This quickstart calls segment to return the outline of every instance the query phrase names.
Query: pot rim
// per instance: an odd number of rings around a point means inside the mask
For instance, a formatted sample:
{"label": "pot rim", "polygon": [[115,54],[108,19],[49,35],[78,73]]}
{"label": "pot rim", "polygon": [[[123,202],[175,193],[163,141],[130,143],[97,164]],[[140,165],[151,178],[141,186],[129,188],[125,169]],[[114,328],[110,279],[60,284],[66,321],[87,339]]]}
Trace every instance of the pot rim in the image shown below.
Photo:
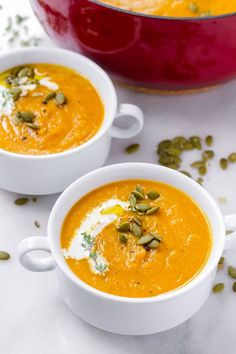
{"label": "pot rim", "polygon": [[[132,162],[130,163],[123,163],[105,166],[90,172],[71,184],[60,196],[54,205],[49,218],[47,230],[47,234],[52,255],[56,262],[60,270],[68,278],[77,286],[81,288],[90,294],[111,301],[122,303],[151,303],[159,302],[178,297],[187,293],[192,290],[205,281],[208,276],[213,272],[222,254],[224,247],[224,236],[225,228],[223,216],[216,202],[210,194],[201,186],[197,182],[175,170],[172,170],[166,167],[149,163],[138,163]],[[211,257],[213,250],[213,246],[208,258],[203,266],[193,278],[181,286],[168,292],[154,296],[137,298],[115,295],[101,291],[89,285],[78,277],[73,272],[68,266],[61,252],[61,246],[58,251],[56,246],[55,235],[55,227],[54,222],[58,223],[57,218],[58,213],[64,203],[64,200],[68,198],[68,194],[70,195],[76,186],[78,184],[82,183],[88,179],[92,178],[96,179],[96,175],[102,174],[105,175],[109,175],[110,171],[122,169],[129,170],[134,168],[137,167],[141,170],[149,168],[172,174],[173,178],[182,179],[181,184],[188,184],[204,197],[206,204],[210,205],[215,214],[215,223],[218,223],[218,229],[222,236],[220,240],[219,245],[212,260]],[[111,181],[100,184],[100,186],[113,182]],[[95,187],[89,191],[91,191],[100,187]],[[74,206],[71,205],[67,212]],[[173,186],[171,183],[163,182],[168,184]],[[205,210],[201,207],[199,208],[205,212]],[[214,236],[213,238],[213,243],[214,245]],[[117,180],[122,180],[118,178]]]}
{"label": "pot rim", "polygon": [[[15,158],[25,160],[50,160],[66,157],[73,154],[79,153],[89,147],[103,137],[109,130],[113,122],[116,113],[117,107],[117,97],[116,93],[115,88],[108,74],[100,66],[90,59],[83,55],[73,51],[65,49],[54,47],[51,48],[47,47],[31,47],[27,48],[15,49],[4,53],[0,55],[1,65],[3,60],[5,61],[10,56],[18,56],[23,55],[27,58],[30,53],[51,53],[55,59],[54,65],[57,65],[57,57],[61,54],[68,56],[68,61],[65,66],[66,67],[71,68],[69,57],[71,56],[75,57],[76,55],[78,59],[78,67],[80,61],[88,64],[92,69],[95,72],[99,73],[104,83],[109,90],[106,91],[110,93],[110,98],[113,102],[113,112],[108,116],[104,111],[104,119],[101,126],[95,135],[85,143],[71,149],[56,153],[36,155],[26,154],[22,154],[13,152],[6,150],[0,148],[0,155],[6,156],[10,158]],[[101,97],[97,88],[93,81],[89,80],[98,93],[100,97]],[[106,107],[106,102],[102,99],[102,103],[105,109]],[[78,69],[78,75],[80,72]]]}
{"label": "pot rim", "polygon": [[188,22],[205,21],[218,19],[222,19],[232,17],[236,17],[236,12],[219,15],[200,17],[202,16],[192,17],[181,17],[161,16],[151,14],[147,14],[134,11],[132,11],[120,8],[104,3],[98,0],[88,0],[91,2],[96,4],[96,5],[104,7],[115,11],[133,16],[151,19],[156,19],[164,21],[180,21],[184,22],[184,21]]}

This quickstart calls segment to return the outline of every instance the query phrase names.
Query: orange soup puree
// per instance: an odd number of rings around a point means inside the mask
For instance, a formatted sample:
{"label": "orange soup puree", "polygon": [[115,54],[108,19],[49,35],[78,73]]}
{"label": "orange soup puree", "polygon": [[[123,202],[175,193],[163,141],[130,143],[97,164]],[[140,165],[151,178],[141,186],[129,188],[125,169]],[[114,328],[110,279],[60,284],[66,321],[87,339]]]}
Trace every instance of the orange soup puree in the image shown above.
{"label": "orange soup puree", "polygon": [[90,82],[78,73],[68,68],[56,65],[46,64],[33,64],[15,68],[0,74],[0,148],[17,153],[35,155],[57,153],[77,147],[92,138],[98,131],[102,125],[104,114],[104,108],[100,97],[96,90]]}
{"label": "orange soup puree", "polygon": [[147,180],[126,180],[106,185],[93,191],[85,196],[76,203],[65,218],[61,233],[61,247],[66,261],[71,270],[83,281],[93,287],[107,293],[128,297],[148,297],[153,296],[171,291],[184,285],[196,276],[205,264],[209,256],[212,245],[211,231],[207,220],[203,212],[189,196],[169,185]]}
{"label": "orange soup puree", "polygon": [[217,0],[194,0],[196,1],[188,0],[101,0],[101,2],[117,7],[132,11],[143,13],[152,14],[160,16],[183,17],[187,17],[219,15],[224,14],[236,12],[236,0],[227,1]]}

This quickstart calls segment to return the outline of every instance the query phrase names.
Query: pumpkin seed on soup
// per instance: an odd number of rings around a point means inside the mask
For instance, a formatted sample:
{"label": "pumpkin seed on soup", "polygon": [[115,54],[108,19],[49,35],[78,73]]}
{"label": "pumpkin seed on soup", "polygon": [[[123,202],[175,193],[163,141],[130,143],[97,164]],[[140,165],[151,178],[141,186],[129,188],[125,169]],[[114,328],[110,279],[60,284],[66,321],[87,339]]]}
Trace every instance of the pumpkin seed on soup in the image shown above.
{"label": "pumpkin seed on soup", "polygon": [[136,143],[137,144],[133,144],[129,146],[125,149],[126,153],[131,154],[135,152],[140,148],[140,144]]}
{"label": "pumpkin seed on soup", "polygon": [[122,244],[126,244],[128,240],[125,234],[121,234],[119,237],[119,239]]}
{"label": "pumpkin seed on soup", "polygon": [[155,240],[152,240],[149,244],[148,242],[148,247],[152,249],[156,249],[159,245],[159,242],[158,241],[154,239]]}
{"label": "pumpkin seed on soup", "polygon": [[56,93],[55,99],[58,106],[61,106],[66,104],[67,102],[67,100],[65,96],[62,92],[57,92],[59,93]]}
{"label": "pumpkin seed on soup", "polygon": [[158,212],[160,208],[161,207],[155,206],[157,207],[154,207],[146,211],[146,215],[151,215]]}
{"label": "pumpkin seed on soup", "polygon": [[142,229],[135,223],[133,223],[131,227],[131,230],[130,231],[135,235],[133,236],[140,237],[142,234]]}
{"label": "pumpkin seed on soup", "polygon": [[42,102],[42,103],[47,104],[48,102],[56,97],[56,93],[54,92],[50,92],[44,99]]}
{"label": "pumpkin seed on soup", "polygon": [[31,112],[25,111],[27,112],[23,112],[19,111],[18,113],[17,111],[17,117],[21,119],[23,121],[29,123],[33,123],[35,116],[35,114]]}
{"label": "pumpkin seed on soup", "polygon": [[131,227],[131,224],[128,222],[124,222],[117,226],[118,231],[125,232],[126,232],[130,231]]}
{"label": "pumpkin seed on soup", "polygon": [[136,210],[137,210],[141,212],[146,212],[150,209],[152,208],[149,204],[141,203],[137,204],[136,205]]}
{"label": "pumpkin seed on soup", "polygon": [[144,195],[141,193],[137,191],[134,191],[133,194],[134,195],[136,199],[141,200],[145,199],[144,198]]}
{"label": "pumpkin seed on soup", "polygon": [[154,200],[155,200],[160,197],[160,196],[159,192],[155,191],[156,190],[152,190],[148,192],[147,195],[149,199]]}
{"label": "pumpkin seed on soup", "polygon": [[152,235],[148,234],[149,235],[145,235],[140,238],[137,243],[140,245],[144,245],[147,244],[152,241],[154,237]]}

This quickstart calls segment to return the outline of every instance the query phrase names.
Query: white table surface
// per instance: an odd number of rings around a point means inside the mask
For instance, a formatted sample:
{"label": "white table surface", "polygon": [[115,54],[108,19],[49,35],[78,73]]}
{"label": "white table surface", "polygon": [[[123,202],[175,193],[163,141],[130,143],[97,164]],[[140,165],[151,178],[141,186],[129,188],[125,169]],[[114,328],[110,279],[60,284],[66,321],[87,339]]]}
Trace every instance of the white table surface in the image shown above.
{"label": "white table surface", "polygon": [[[236,350],[235,344],[236,330],[236,294],[231,291],[231,282],[225,271],[218,272],[216,281],[224,281],[226,285],[225,293],[218,295],[212,294],[203,307],[194,317],[176,328],[163,333],[144,337],[128,337],[109,334],[92,327],[82,321],[69,311],[58,295],[56,281],[53,272],[43,273],[33,273],[25,270],[19,264],[16,252],[17,245],[25,237],[35,235],[45,235],[48,217],[57,195],[40,197],[37,202],[20,207],[13,205],[17,195],[0,190],[0,249],[9,251],[12,257],[9,261],[0,263],[0,354],[88,354],[92,353],[101,354],[190,354],[234,354]],[[129,91],[123,88],[117,87],[119,102],[128,102],[140,105],[145,115],[145,128],[138,138],[128,142],[114,140],[107,164],[129,161],[142,161],[156,163],[158,158],[155,153],[156,145],[161,139],[181,135],[197,135],[204,136],[210,133],[215,137],[214,149],[218,158],[236,150],[236,82],[232,82],[205,93],[182,96],[166,96],[150,95]],[[223,214],[236,212],[236,166],[232,166],[225,172],[218,167],[216,159],[210,168],[209,173],[205,180],[205,188],[217,199],[224,196],[227,200],[226,204],[220,204]],[[32,14],[27,0],[0,0],[5,9],[0,11],[0,31],[7,14],[17,13]],[[128,143],[140,141],[141,147],[140,151],[133,155],[126,155],[123,151]],[[32,30],[43,36],[43,44],[51,46],[52,42],[45,35],[35,19],[31,19]],[[236,252],[232,250],[226,253],[227,263],[236,265]],[[185,162],[185,169],[194,159],[194,153],[188,153]],[[35,229],[34,220],[39,220],[41,229]],[[0,37],[0,44],[5,40]]]}

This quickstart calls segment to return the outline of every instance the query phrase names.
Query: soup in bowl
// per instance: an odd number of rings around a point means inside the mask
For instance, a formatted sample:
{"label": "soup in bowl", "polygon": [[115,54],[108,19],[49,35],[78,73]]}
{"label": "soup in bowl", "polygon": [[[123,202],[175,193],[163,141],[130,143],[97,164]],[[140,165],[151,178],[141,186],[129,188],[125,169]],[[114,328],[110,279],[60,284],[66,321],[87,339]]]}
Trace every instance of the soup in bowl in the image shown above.
{"label": "soup in bowl", "polygon": [[[97,327],[114,333],[134,335],[141,335],[164,331],[185,321],[198,311],[209,296],[219,260],[224,249],[236,246],[236,234],[232,233],[225,238],[225,229],[236,230],[236,216],[232,215],[224,218],[215,202],[201,186],[185,175],[165,167],[150,164],[136,163],[129,163],[105,167],[89,173],[72,184],[58,199],[49,218],[48,237],[32,237],[22,241],[18,249],[20,261],[23,266],[32,271],[41,271],[54,270],[59,282],[59,292],[67,304],[78,316]],[[47,257],[38,259],[31,252],[35,250],[43,250],[52,254]]]}

